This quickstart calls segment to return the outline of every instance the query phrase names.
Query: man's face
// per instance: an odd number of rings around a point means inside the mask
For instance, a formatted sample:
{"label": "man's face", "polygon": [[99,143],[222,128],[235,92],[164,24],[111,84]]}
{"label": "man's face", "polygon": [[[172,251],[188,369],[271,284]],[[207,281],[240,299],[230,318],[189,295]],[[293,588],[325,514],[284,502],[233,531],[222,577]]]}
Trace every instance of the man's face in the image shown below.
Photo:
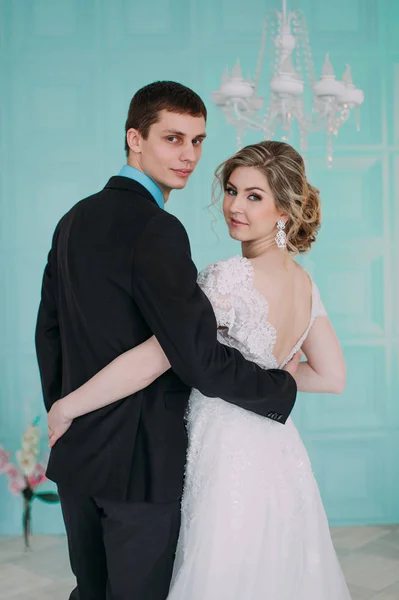
{"label": "man's face", "polygon": [[[205,120],[203,116],[196,117],[186,114],[179,114],[163,110],[158,114],[158,121],[151,126],[146,140],[138,132],[136,136],[129,138],[130,133],[136,130],[128,130],[128,141],[130,146],[129,163],[141,170],[155,181],[160,186],[166,200],[172,189],[183,189],[201,157],[202,149],[202,143],[206,135],[205,130]],[[135,143],[130,143],[132,139]]]}

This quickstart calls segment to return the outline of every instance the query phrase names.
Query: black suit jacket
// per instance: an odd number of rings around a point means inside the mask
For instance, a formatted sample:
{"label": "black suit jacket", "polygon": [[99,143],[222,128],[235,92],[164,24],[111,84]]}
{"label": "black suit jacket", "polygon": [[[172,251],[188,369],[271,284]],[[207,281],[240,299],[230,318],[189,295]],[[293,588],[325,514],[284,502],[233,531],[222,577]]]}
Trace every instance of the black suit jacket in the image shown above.
{"label": "black suit jacket", "polygon": [[46,410],[58,399],[80,386],[116,357],[155,334],[173,367],[148,387],[132,396],[76,419],[70,428],[51,451],[47,475],[57,483],[88,494],[117,499],[164,502],[177,500],[181,496],[187,440],[184,417],[190,390],[193,386],[209,397],[219,397],[256,413],[284,423],[295,403],[296,385],[289,373],[276,370],[263,370],[253,363],[246,361],[238,351],[218,343],[216,320],[210,303],[196,283],[197,272],[192,260],[186,231],[178,219],[158,207],[154,199],[144,187],[129,178],[117,176],[111,178],[104,190],[79,202],[63,217],[56,228],[43,279],[42,294],[36,329],[36,346]]}

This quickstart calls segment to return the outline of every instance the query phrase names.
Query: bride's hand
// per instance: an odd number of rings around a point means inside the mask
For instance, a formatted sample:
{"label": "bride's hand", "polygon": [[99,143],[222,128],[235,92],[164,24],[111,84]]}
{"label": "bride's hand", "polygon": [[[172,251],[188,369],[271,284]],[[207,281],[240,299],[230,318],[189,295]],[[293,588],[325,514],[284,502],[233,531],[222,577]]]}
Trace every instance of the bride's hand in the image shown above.
{"label": "bride's hand", "polygon": [[66,415],[64,405],[62,399],[55,402],[52,406],[48,414],[48,427],[49,447],[53,447],[60,437],[62,437],[69,428],[73,421],[74,420]]}
{"label": "bride's hand", "polygon": [[286,365],[283,370],[284,370],[288,372],[295,378],[296,373],[299,365],[299,363],[303,355],[303,351],[299,350]]}

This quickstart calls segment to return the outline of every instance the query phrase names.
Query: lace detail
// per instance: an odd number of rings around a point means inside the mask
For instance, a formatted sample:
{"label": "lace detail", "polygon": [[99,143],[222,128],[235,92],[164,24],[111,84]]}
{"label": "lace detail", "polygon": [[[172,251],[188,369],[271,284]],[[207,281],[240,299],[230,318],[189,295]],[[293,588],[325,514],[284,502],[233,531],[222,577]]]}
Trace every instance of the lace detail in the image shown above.
{"label": "lace detail", "polygon": [[219,341],[237,349],[249,360],[255,362],[264,368],[277,368],[278,365],[273,353],[277,338],[276,330],[268,321],[269,306],[267,301],[256,289],[253,284],[254,278],[253,266],[249,260],[239,256],[238,256],[213,264],[200,273],[198,283],[212,303],[219,329],[218,333]]}

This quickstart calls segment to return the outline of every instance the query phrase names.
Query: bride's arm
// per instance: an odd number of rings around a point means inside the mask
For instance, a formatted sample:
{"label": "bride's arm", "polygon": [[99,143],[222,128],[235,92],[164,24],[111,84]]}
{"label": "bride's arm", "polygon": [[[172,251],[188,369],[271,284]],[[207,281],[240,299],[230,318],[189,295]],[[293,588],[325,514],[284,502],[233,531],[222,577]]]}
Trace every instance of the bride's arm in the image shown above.
{"label": "bride's arm", "polygon": [[88,381],[76,390],[54,403],[48,414],[49,437],[51,447],[62,436],[72,423],[73,419],[103,407],[128,396],[146,387],[171,367],[170,363],[154,335],[142,344],[122,354],[100,371]]}
{"label": "bride's arm", "polygon": [[306,357],[306,362],[300,362],[298,368],[294,377],[298,387],[298,391],[304,392],[327,393],[341,394],[344,391],[346,379],[346,369],[343,354],[340,345],[333,328],[327,316],[320,316],[315,320],[303,345],[302,350]]}

